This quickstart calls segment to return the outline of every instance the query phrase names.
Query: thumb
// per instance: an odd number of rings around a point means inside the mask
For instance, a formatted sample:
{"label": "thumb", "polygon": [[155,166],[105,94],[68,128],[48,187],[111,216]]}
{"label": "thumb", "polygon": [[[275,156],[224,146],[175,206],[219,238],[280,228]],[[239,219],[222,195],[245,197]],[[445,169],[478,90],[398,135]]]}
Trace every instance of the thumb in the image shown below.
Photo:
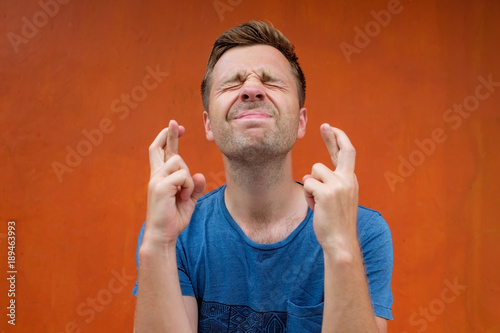
{"label": "thumb", "polygon": [[314,211],[315,205],[314,195],[313,194],[310,189],[306,187],[306,183],[308,179],[312,179],[312,176],[308,174],[303,177],[304,191],[305,198],[307,202],[310,209]]}
{"label": "thumb", "polygon": [[192,200],[195,202],[200,198],[206,186],[206,180],[203,174],[199,173],[197,173],[192,176],[192,177],[194,184],[194,189],[192,194],[191,195]]}

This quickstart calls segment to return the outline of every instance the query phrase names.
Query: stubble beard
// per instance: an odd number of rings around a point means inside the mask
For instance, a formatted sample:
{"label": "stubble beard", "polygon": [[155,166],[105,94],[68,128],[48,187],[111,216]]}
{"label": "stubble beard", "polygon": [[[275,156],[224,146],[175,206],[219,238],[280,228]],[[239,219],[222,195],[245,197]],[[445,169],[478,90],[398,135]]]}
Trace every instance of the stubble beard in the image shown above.
{"label": "stubble beard", "polygon": [[274,163],[284,159],[293,147],[295,140],[289,133],[279,134],[280,129],[276,128],[262,133],[259,137],[247,136],[232,131],[218,143],[219,148],[224,156],[232,163],[234,163],[256,167],[263,166],[267,164]]}
{"label": "stubble beard", "polygon": [[[279,114],[276,109],[266,105],[259,105],[254,107],[259,109],[268,111],[274,119],[275,125],[272,129],[266,130],[262,133],[257,134],[253,133],[251,134],[237,131],[228,123],[222,125],[227,127],[225,131],[220,131],[215,136],[215,140],[219,149],[225,157],[228,164],[229,170],[235,180],[241,184],[249,182],[254,182],[259,178],[270,186],[273,184],[267,180],[272,179],[278,180],[282,175],[282,171],[288,155],[295,144],[298,126],[298,116]],[[230,111],[228,115],[229,119],[237,114]],[[246,110],[253,109],[246,105]]]}
{"label": "stubble beard", "polygon": [[[285,158],[295,144],[298,126],[298,115],[295,120],[293,116],[281,115],[274,106],[263,102],[254,102],[252,103],[241,103],[230,110],[228,114],[228,119],[227,128],[225,131],[221,131],[215,141],[222,153],[229,161],[240,164],[245,164],[258,166]],[[275,125],[272,129],[268,130],[260,129],[265,133],[253,134],[237,132],[231,125],[230,121],[236,117],[242,111],[255,109],[265,111],[274,119]]]}

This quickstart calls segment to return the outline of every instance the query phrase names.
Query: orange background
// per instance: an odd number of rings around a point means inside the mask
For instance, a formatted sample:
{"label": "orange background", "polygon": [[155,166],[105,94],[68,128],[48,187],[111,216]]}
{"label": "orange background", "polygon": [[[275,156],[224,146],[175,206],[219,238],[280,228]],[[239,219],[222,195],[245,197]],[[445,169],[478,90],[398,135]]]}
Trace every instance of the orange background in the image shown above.
{"label": "orange background", "polygon": [[[294,153],[296,179],[301,179],[315,162],[330,163],[319,133],[319,125],[326,121],[345,130],[358,150],[357,165],[361,204],[381,211],[391,228],[394,242],[393,307],[395,320],[389,323],[389,332],[500,332],[499,197],[500,86],[464,116],[447,112],[454,104],[473,103],[479,75],[500,82],[500,2],[492,0],[401,1],[386,27],[369,24],[370,42],[357,40],[358,50],[347,60],[339,45],[355,45],[356,27],[362,30],[374,18],[371,13],[387,9],[396,0],[339,1],[218,0],[214,1],[73,1],[48,8],[53,17],[39,13],[43,7],[36,1],[1,1],[0,74],[0,142],[1,146],[0,227],[0,276],[7,275],[7,221],[16,221],[16,326],[6,325],[7,285],[4,276],[0,281],[0,329],[9,332],[124,332],[132,330],[135,298],[131,293],[135,278],[135,249],[138,232],[144,219],[149,170],[147,148],[156,135],[173,117],[188,129],[179,147],[192,172],[204,172],[211,190],[223,182],[221,157],[215,145],[205,141],[199,88],[213,40],[225,30],[250,19],[269,20],[294,43],[307,79],[308,134],[297,143]],[[87,153],[58,177],[53,165],[66,165],[67,147]],[[149,67],[166,73],[153,90],[141,89]],[[105,133],[90,146],[82,131],[95,130],[104,122]],[[127,114],[120,96],[133,93],[140,100]],[[442,128],[440,142],[430,144],[433,130]],[[451,293],[446,285],[455,282],[466,287]],[[402,159],[418,164],[409,170],[399,166]],[[399,174],[400,179],[391,187],[385,176]],[[34,20],[39,26],[35,31],[23,27]],[[427,143],[427,156],[415,141]],[[482,97],[489,91],[479,87]],[[96,298],[103,304],[91,305]]]}

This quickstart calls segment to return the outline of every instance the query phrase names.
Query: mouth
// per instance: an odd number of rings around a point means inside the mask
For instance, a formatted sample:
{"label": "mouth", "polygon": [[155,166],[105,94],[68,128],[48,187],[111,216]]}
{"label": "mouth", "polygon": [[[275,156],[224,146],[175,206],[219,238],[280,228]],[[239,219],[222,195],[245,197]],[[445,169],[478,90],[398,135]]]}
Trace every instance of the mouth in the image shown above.
{"label": "mouth", "polygon": [[244,111],[239,113],[234,119],[265,119],[272,118],[271,115],[270,115],[266,112],[258,110],[251,110],[247,111]]}

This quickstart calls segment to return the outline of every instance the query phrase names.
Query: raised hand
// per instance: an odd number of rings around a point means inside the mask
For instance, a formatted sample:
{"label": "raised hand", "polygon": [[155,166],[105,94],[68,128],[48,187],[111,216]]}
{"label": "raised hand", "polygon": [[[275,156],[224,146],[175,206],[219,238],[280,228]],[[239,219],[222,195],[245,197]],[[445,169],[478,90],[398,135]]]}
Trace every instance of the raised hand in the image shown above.
{"label": "raised hand", "polygon": [[151,170],[151,176],[148,187],[148,200],[145,236],[145,240],[166,244],[175,242],[178,236],[186,227],[189,223],[197,201],[202,194],[206,184],[203,174],[196,174],[191,177],[188,167],[178,153],[178,141],[185,131],[184,126],[179,126],[175,120],[171,120],[168,127],[160,132],[149,148],[149,155]]}
{"label": "raised hand", "polygon": [[319,162],[312,167],[311,174],[304,176],[303,180],[306,199],[309,205],[314,211],[314,217],[313,224],[316,236],[323,249],[327,247],[336,247],[347,240],[356,240],[356,221],[358,205],[358,183],[354,173],[355,161],[355,150],[346,134],[342,131],[327,124],[323,124],[320,128],[322,137],[335,167],[335,172]]}

